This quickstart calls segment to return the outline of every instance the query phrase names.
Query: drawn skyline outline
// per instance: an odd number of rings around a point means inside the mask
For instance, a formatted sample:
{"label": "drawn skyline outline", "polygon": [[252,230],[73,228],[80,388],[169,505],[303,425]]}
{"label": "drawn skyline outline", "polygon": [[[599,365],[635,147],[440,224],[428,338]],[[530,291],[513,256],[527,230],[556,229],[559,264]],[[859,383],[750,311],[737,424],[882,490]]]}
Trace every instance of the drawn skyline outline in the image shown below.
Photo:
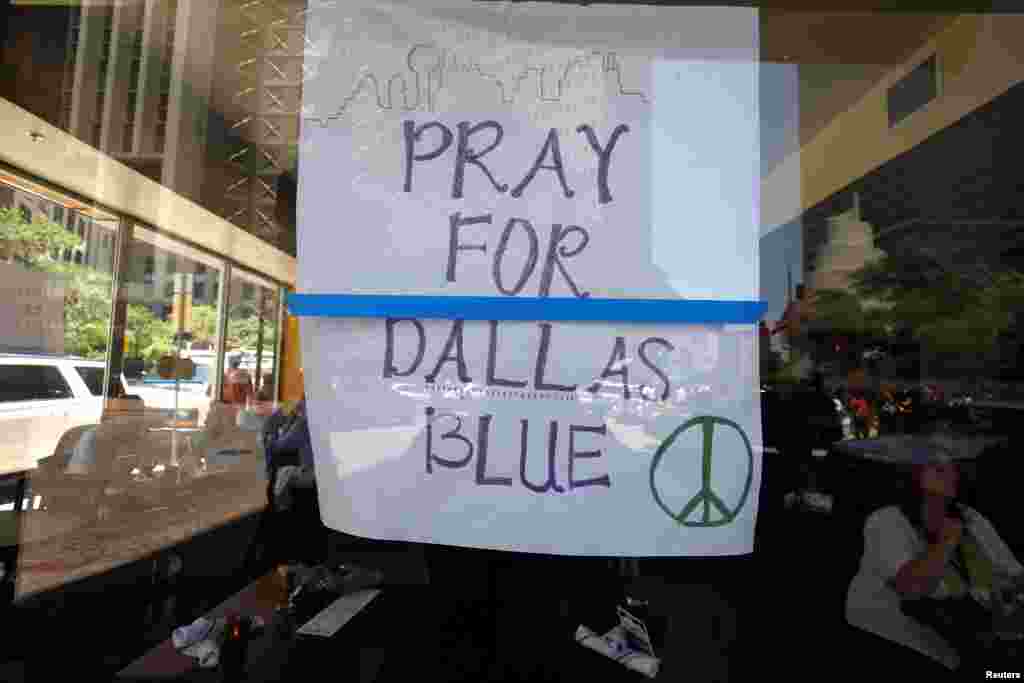
{"label": "drawn skyline outline", "polygon": [[[617,53],[595,50],[568,60],[561,70],[561,75],[555,82],[555,93],[546,93],[544,88],[545,76],[550,67],[526,66],[508,79],[488,72],[475,60],[461,60],[456,51],[421,43],[412,46],[405,57],[408,73],[398,72],[383,81],[373,72],[361,74],[349,94],[334,112],[325,116],[309,116],[305,119],[325,127],[331,122],[344,118],[353,104],[365,93],[372,95],[379,110],[394,110],[397,104],[402,111],[434,110],[438,93],[445,87],[446,80],[451,73],[474,74],[496,87],[502,105],[512,104],[524,93],[524,83],[532,76],[536,82],[536,99],[541,102],[561,102],[569,89],[572,72],[601,58],[601,74],[612,76],[620,96],[637,98],[646,104],[650,101],[644,91],[625,88]],[[429,51],[436,53],[426,65],[418,63],[418,56]],[[412,93],[407,77],[410,73],[412,78]]]}

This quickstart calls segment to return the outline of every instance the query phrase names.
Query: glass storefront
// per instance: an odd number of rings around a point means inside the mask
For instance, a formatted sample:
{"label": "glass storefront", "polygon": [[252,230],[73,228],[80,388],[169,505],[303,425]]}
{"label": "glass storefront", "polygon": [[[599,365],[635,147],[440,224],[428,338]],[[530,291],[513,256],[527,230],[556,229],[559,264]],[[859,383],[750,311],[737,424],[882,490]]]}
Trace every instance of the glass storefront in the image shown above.
{"label": "glass storefront", "polygon": [[[0,302],[0,624],[7,608],[24,626],[0,660],[0,680],[49,680],[57,664],[40,662],[35,643],[56,623],[89,674],[109,676],[247,582],[254,529],[270,495],[262,429],[274,411],[290,411],[303,392],[297,321],[286,312],[286,293],[296,287],[296,212],[303,88],[347,26],[307,35],[306,21],[320,4],[299,0],[240,2],[196,0],[0,1],[0,5]],[[723,560],[691,583],[715,587],[715,608],[748,620],[740,636],[719,633],[706,663],[721,680],[740,676],[725,660],[774,656],[751,632],[798,634],[810,656],[805,670],[828,671],[847,648],[874,654],[867,633],[919,658],[917,665],[958,665],[957,646],[879,624],[869,595],[883,595],[890,617],[905,596],[886,590],[897,579],[873,542],[899,525],[909,557],[983,518],[1007,554],[1024,560],[1024,530],[1014,505],[1024,408],[1024,202],[1017,162],[1024,98],[1024,13],[957,7],[908,12],[800,11],[758,2],[759,186],[738,210],[729,177],[711,174],[699,192],[720,199],[723,213],[756,212],[760,297],[767,305],[755,358],[763,432],[755,550],[750,557]],[[704,218],[688,216],[686,186],[657,212],[664,230],[631,246],[680,283],[693,275],[673,266],[673,253],[699,248]],[[363,112],[399,108],[426,115],[402,79],[365,64],[352,65],[353,90],[339,80],[338,91]],[[945,499],[967,506],[921,520],[897,515],[929,499],[919,472],[951,463]],[[553,112],[551,93],[564,87],[561,61],[484,79],[537,91]],[[674,585],[687,582],[692,566],[642,558],[627,572]],[[478,77],[485,66],[447,53],[426,81]],[[387,225],[363,225],[340,205],[331,219],[357,239],[387,239]],[[185,576],[189,600],[172,608],[150,596]],[[601,74],[622,95],[635,95],[621,66],[605,58]],[[673,197],[671,163],[648,168],[660,197]],[[637,418],[629,437],[646,448],[666,436]],[[704,142],[738,154],[726,128],[704,132]],[[452,254],[480,260],[484,246],[453,239]],[[666,407],[638,390],[629,410]],[[89,627],[108,606],[112,625],[93,635]],[[467,177],[486,167],[466,147]],[[737,391],[700,380],[692,392]],[[123,591],[118,606],[102,601],[103,591]],[[552,43],[572,47],[572,24]],[[977,595],[991,608],[994,578]],[[358,378],[341,376],[338,383],[359,388]],[[679,111],[702,104],[678,98]],[[885,658],[865,653],[863,667]],[[685,363],[698,368],[700,348]]]}
{"label": "glass storefront", "polygon": [[276,361],[278,334],[278,315],[279,301],[278,290],[265,280],[240,270],[234,270],[227,311],[226,346],[227,372],[225,373],[222,397],[224,401],[245,404],[248,399],[263,403],[272,400],[275,395]]}
{"label": "glass storefront", "polygon": [[[115,217],[74,202],[62,202],[59,197],[32,183],[16,183],[9,175],[6,183],[0,178],[0,228],[3,232],[0,284],[3,330],[0,334],[0,353],[4,353],[4,425],[0,455],[0,467],[34,466],[38,460],[50,455],[65,430],[98,420],[102,411],[105,358],[109,347],[114,256],[117,234]],[[48,356],[76,358],[66,378],[58,369],[46,366],[42,359]]]}
{"label": "glass storefront", "polygon": [[[19,602],[52,592],[71,581],[100,576],[179,546],[194,536],[254,513],[265,501],[265,476],[258,422],[276,409],[279,287],[230,263],[153,229],[71,199],[56,186],[35,184],[12,173],[4,186],[4,278],[5,324],[10,324],[0,356],[3,387],[2,473],[23,473],[24,491],[5,482],[0,512],[21,552],[4,563]],[[236,361],[250,381],[242,400],[219,400]]]}
{"label": "glass storefront", "polygon": [[[224,266],[215,259],[192,250],[139,226],[134,226],[121,280],[126,310],[125,347],[122,365],[131,393],[140,397],[147,408],[181,412],[186,421],[201,425],[209,411],[218,352],[219,291]],[[184,363],[186,371],[179,373],[171,372],[175,362]]]}

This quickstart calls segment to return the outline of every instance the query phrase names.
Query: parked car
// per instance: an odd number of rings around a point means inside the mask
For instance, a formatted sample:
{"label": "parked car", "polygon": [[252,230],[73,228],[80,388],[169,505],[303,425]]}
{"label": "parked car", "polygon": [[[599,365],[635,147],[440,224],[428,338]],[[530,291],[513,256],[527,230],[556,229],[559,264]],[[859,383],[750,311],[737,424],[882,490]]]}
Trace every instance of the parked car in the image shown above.
{"label": "parked car", "polygon": [[[51,455],[62,434],[75,427],[99,422],[103,411],[103,393],[104,363],[66,356],[10,354],[0,354],[0,470],[11,468],[34,468],[40,459]],[[126,394],[124,376],[119,378],[119,392]]]}

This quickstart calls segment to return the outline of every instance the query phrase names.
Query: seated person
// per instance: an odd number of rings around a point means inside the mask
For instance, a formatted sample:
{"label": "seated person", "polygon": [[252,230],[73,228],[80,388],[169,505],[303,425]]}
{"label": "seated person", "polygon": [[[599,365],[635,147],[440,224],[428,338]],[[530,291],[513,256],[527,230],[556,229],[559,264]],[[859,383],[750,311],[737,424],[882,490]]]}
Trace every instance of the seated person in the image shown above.
{"label": "seated person", "polygon": [[263,435],[266,468],[269,481],[267,492],[269,504],[246,564],[268,562],[270,567],[275,563],[299,560],[312,564],[322,561],[326,548],[326,530],[320,518],[311,440],[304,399],[290,408],[282,407],[265,421]]}
{"label": "seated person", "polygon": [[241,356],[235,356],[228,359],[229,366],[224,375],[223,388],[223,400],[228,403],[235,403],[243,406],[254,394],[252,379],[248,372],[241,368]]}
{"label": "seated person", "polygon": [[916,651],[952,669],[958,667],[965,652],[960,652],[933,628],[906,613],[918,598],[947,599],[969,597],[970,593],[983,595],[1009,585],[1019,585],[1024,569],[986,518],[968,506],[958,503],[959,473],[957,465],[934,448],[914,456],[905,498],[899,505],[882,508],[869,515],[864,528],[864,550],[859,571],[849,586],[845,615],[850,624]]}
{"label": "seated person", "polygon": [[271,480],[268,495],[273,506],[278,509],[286,509],[291,506],[293,492],[297,489],[309,490],[315,487],[313,452],[306,412],[306,403],[304,397],[291,410],[281,409],[268,418],[264,427],[263,440],[268,476]]}

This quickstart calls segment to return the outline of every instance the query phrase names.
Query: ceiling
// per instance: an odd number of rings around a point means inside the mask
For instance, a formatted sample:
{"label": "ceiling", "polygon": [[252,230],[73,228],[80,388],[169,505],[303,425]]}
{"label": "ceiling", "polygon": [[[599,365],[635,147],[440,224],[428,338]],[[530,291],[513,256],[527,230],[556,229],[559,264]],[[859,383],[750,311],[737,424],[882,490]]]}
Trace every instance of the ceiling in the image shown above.
{"label": "ceiling", "polygon": [[763,61],[788,61],[804,64],[860,64],[897,65],[939,28],[949,23],[957,15],[916,12],[912,13],[892,13],[772,10],[761,10],[761,52]]}
{"label": "ceiling", "polygon": [[889,70],[902,64],[933,35],[947,26],[958,15],[917,13],[912,14],[853,12],[802,12],[787,10],[766,10],[761,13],[761,53],[763,62],[782,62],[799,65],[799,88],[800,142],[806,143],[835,116],[852,106]]}

